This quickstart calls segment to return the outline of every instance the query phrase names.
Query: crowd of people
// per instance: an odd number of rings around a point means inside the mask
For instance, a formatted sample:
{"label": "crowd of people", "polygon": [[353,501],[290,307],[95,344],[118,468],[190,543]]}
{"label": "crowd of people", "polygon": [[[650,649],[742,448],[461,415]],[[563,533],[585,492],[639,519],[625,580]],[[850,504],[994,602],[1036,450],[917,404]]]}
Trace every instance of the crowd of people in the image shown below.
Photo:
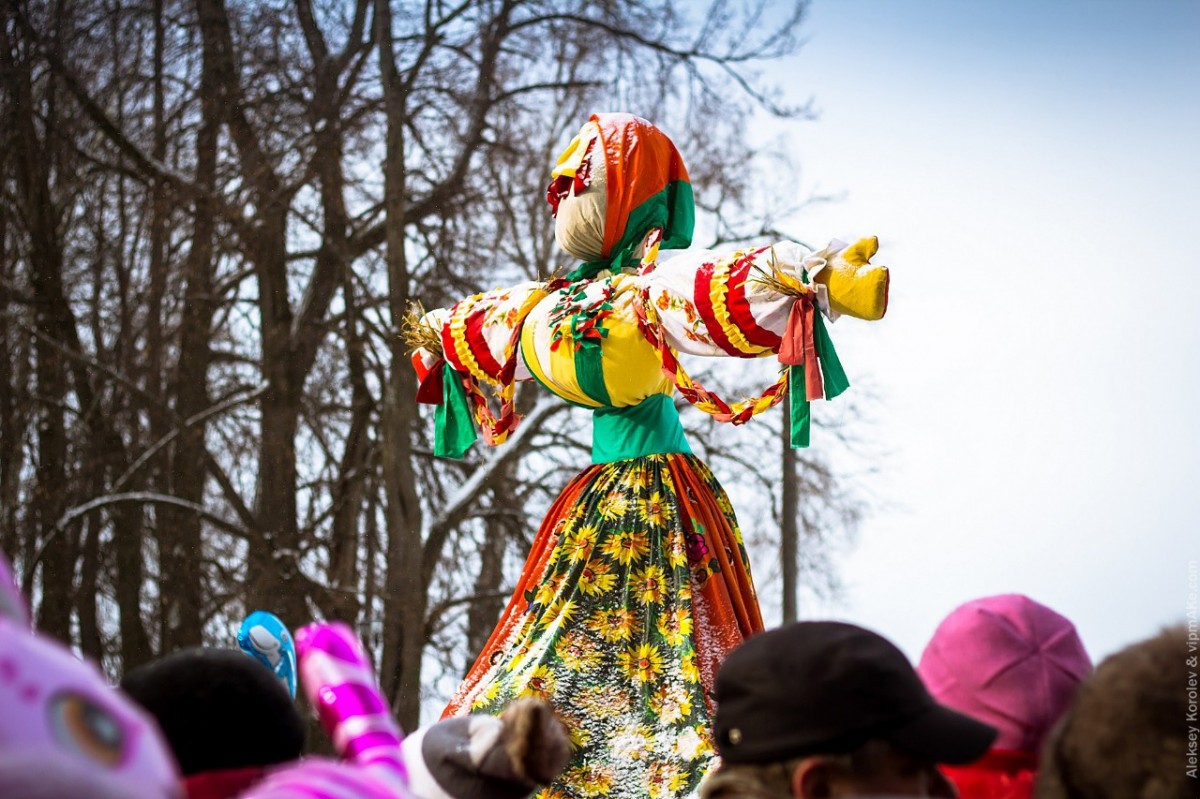
{"label": "crowd of people", "polygon": [[1022,595],[1004,595],[968,602],[941,623],[915,669],[895,646],[874,632],[836,622],[800,622],[754,636],[728,658],[718,675],[715,730],[723,765],[703,784],[702,799],[924,796],[969,799],[1174,799],[1200,796],[1188,715],[1188,629],[1181,624],[1106,658],[1094,672],[1073,624],[1050,609]]}
{"label": "crowd of people", "polygon": [[[1072,622],[1023,595],[1001,595],[966,603],[941,622],[915,668],[887,638],[856,625],[830,621],[795,622],[754,635],[730,654],[716,673],[712,735],[720,763],[699,785],[699,799],[814,799],[826,797],[957,797],[964,799],[1183,799],[1200,795],[1194,762],[1195,725],[1187,722],[1188,629],[1181,624],[1128,647],[1093,667]],[[392,718],[359,642],[345,625],[312,624],[296,633],[300,681],[337,757],[307,756],[305,716],[270,669],[238,649],[200,648],[178,652],[127,673],[117,688],[106,685],[96,669],[33,631],[0,558],[0,797],[25,798],[328,799],[522,799],[555,779],[568,762],[572,731],[543,700],[519,699],[497,717],[473,714],[445,719],[405,737]],[[619,788],[600,795],[612,799],[646,795]]]}

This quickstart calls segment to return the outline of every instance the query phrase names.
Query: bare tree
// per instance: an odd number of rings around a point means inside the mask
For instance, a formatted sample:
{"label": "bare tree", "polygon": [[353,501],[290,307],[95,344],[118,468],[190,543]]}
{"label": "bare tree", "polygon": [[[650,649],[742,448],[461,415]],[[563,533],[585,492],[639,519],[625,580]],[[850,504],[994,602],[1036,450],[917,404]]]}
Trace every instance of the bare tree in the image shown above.
{"label": "bare tree", "polygon": [[714,3],[705,13],[668,0],[593,3],[580,0],[465,0],[401,5],[385,0],[326,5],[305,0],[112,0],[102,5],[19,0],[0,10],[0,338],[5,374],[0,393],[0,547],[15,560],[46,631],[74,641],[117,671],[183,645],[225,639],[243,612],[263,606],[297,626],[318,615],[354,622],[377,654],[384,685],[406,727],[416,723],[428,663],[458,672],[490,628],[528,537],[556,490],[582,462],[577,438],[586,421],[555,400],[522,394],[524,423],[507,445],[453,464],[436,460],[399,329],[412,299],[433,307],[498,283],[547,276],[565,267],[543,199],[547,165],[592,110],[620,107],[656,119],[678,139],[717,238],[741,236],[751,199],[746,125],[757,114],[805,114],[805,108],[783,108],[753,66],[793,51],[804,5]]}

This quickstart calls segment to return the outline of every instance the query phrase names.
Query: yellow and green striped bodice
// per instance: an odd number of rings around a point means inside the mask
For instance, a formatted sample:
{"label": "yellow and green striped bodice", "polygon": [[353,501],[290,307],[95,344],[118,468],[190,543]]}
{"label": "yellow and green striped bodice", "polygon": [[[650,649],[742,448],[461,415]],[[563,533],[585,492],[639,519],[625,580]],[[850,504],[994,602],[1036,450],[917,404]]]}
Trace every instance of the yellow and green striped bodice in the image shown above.
{"label": "yellow and green striped bodice", "polygon": [[628,275],[616,275],[604,279],[574,283],[549,294],[526,316],[521,333],[521,354],[526,367],[536,380],[557,396],[573,404],[594,410],[593,461],[598,463],[667,452],[689,452],[673,401],[674,383],[662,370],[660,356],[640,330],[633,304],[637,288]]}

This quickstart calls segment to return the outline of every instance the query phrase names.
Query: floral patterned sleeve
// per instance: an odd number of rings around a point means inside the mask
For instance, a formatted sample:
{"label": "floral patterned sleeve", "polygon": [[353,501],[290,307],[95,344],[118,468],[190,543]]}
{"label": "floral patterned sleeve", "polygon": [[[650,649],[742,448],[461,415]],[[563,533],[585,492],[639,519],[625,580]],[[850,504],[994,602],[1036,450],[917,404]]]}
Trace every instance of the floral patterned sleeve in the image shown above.
{"label": "floral patterned sleeve", "polygon": [[[755,249],[722,251],[688,251],[660,260],[652,272],[640,277],[668,343],[676,351],[695,355],[752,358],[778,353],[796,295],[780,293],[762,280],[766,276],[788,285],[797,293],[805,291],[808,277],[804,274],[806,263],[811,267],[824,262],[810,256],[806,249],[792,242],[783,242]],[[822,303],[821,286],[816,286],[818,304]]]}
{"label": "floral patterned sleeve", "polygon": [[476,294],[461,301],[448,310],[439,309],[426,314],[425,322],[440,331],[441,353],[435,354],[428,350],[416,352],[418,357],[428,361],[427,369],[438,355],[444,356],[451,367],[481,382],[494,385],[505,382],[504,368],[515,369],[515,373],[507,377],[507,381],[531,379],[531,375],[519,358],[514,358],[521,325],[530,308],[545,295],[546,283],[531,281],[513,287]]}

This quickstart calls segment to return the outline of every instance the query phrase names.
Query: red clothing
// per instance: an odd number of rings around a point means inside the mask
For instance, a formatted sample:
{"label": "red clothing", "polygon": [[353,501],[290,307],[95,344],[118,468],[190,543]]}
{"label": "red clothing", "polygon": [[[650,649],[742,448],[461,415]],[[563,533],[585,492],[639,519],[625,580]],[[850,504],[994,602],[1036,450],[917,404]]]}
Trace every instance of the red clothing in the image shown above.
{"label": "red clothing", "polygon": [[942,771],[955,785],[959,792],[959,799],[1031,799],[1037,770],[1037,760],[1035,756],[1027,753],[993,749],[980,759],[966,766],[943,766]]}
{"label": "red clothing", "polygon": [[202,772],[184,777],[182,781],[187,799],[232,799],[260,781],[265,776],[266,768],[258,766],[243,768]]}

